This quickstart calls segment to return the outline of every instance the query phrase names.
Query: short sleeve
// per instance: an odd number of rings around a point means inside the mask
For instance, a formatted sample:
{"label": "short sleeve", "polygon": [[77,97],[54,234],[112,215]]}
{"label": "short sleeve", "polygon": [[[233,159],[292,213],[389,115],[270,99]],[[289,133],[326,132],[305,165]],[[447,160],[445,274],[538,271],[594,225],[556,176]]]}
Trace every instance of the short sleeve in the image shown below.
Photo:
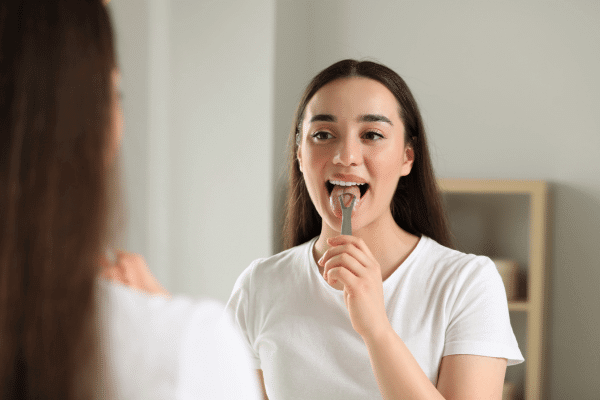
{"label": "short sleeve", "polygon": [[506,295],[502,280],[493,263],[488,257],[476,257],[457,273],[456,282],[451,296],[453,300],[446,335],[443,356],[457,354],[467,354],[503,358],[508,359],[508,365],[513,365],[524,361],[511,326]]}
{"label": "short sleeve", "polygon": [[257,400],[261,397],[257,376],[240,334],[233,324],[230,318],[223,314],[223,306],[213,301],[204,301],[191,319],[189,327],[182,343],[181,358],[177,399],[185,400],[198,399],[216,399],[231,400],[242,399]]}
{"label": "short sleeve", "polygon": [[243,271],[236,281],[231,295],[226,306],[226,312],[232,319],[234,324],[241,334],[243,343],[246,350],[250,355],[253,367],[257,370],[261,368],[259,355],[255,351],[253,345],[252,330],[250,325],[254,320],[252,315],[250,315],[253,309],[249,303],[249,294],[251,282],[252,270],[259,260],[255,260],[252,264]]}

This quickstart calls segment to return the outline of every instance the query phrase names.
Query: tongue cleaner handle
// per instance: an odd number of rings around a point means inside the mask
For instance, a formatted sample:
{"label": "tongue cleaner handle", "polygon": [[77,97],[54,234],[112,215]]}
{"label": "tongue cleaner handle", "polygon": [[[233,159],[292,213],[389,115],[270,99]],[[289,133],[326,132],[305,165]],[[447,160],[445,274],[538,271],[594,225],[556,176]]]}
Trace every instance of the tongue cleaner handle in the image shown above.
{"label": "tongue cleaner handle", "polygon": [[341,205],[342,215],[342,220],[341,235],[352,235],[351,218],[352,213],[356,198],[353,194],[352,199],[349,206],[346,207],[343,200],[343,196],[348,194],[343,194],[339,196],[339,200]]}

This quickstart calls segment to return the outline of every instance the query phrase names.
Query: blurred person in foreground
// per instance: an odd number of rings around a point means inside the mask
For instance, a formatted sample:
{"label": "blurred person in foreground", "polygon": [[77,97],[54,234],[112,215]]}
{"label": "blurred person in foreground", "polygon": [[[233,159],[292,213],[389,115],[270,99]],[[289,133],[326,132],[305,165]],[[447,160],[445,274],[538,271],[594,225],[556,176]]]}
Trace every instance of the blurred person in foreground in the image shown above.
{"label": "blurred person in foreground", "polygon": [[166,296],[153,296],[111,282],[118,276],[120,281],[127,281],[126,273],[115,265],[128,266],[127,271],[147,268],[140,257],[118,253],[114,266],[107,256],[118,231],[119,211],[118,153],[122,131],[118,70],[110,18],[102,0],[1,0],[0,8],[0,399],[83,399],[100,398],[123,399],[258,399],[258,386],[238,333],[223,315],[223,306],[212,300],[195,300],[169,296],[155,280],[135,281],[135,285]]}

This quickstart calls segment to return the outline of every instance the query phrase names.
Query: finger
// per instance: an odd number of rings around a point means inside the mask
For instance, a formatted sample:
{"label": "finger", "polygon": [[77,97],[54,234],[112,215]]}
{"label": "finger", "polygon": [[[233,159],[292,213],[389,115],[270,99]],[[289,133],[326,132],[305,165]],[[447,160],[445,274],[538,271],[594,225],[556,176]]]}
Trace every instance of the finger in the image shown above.
{"label": "finger", "polygon": [[170,297],[170,293],[164,288],[152,273],[143,256],[136,254],[131,254],[123,253],[122,256],[123,261],[122,263],[124,268],[127,272],[128,279],[131,279],[131,286],[137,289],[153,294],[161,294]]}
{"label": "finger", "polygon": [[378,263],[376,259],[373,255],[369,248],[366,244],[363,239],[354,236],[346,235],[341,235],[328,239],[327,242],[331,248],[332,248],[344,245],[348,245],[352,246],[356,248],[362,252],[374,263],[378,265]]}
{"label": "finger", "polygon": [[144,290],[145,286],[143,282],[143,277],[139,267],[139,262],[137,258],[133,255],[128,254],[124,253],[120,253],[117,258],[117,266],[121,268],[121,272],[131,287]]}
{"label": "finger", "polygon": [[339,282],[344,285],[344,291],[348,290],[348,289],[353,287],[357,282],[360,279],[347,269],[342,267],[338,267],[331,269],[328,273],[327,282],[332,286]]}
{"label": "finger", "polygon": [[[349,254],[361,263],[366,269],[372,270],[379,271],[380,267],[378,261],[368,252],[363,251],[363,249],[358,247],[353,243],[343,243],[329,248],[323,255],[322,259],[319,260],[319,264],[322,268],[327,261],[327,260],[340,254],[345,253]],[[338,241],[333,243],[339,243]]]}
{"label": "finger", "polygon": [[354,246],[367,254],[373,256],[369,248],[364,241],[364,240],[358,237],[349,235],[340,235],[338,236],[327,239],[327,243],[331,246],[337,246],[347,244],[353,245]]}
{"label": "finger", "polygon": [[355,246],[351,244],[345,244],[333,247],[332,247],[327,250],[319,261],[319,264],[322,268],[326,264],[328,260],[342,254],[347,254],[354,258],[361,264],[365,267],[369,267],[372,263],[377,261],[372,259],[366,254]]}
{"label": "finger", "polygon": [[104,269],[102,273],[101,272],[101,277],[113,282],[116,283],[124,285],[128,285],[124,277],[120,272],[120,269],[114,266]]}
{"label": "finger", "polygon": [[145,283],[148,288],[149,291],[153,293],[159,293],[168,294],[168,293],[161,284],[158,280],[152,273],[147,265],[146,266],[147,273],[144,276],[147,278]]}
{"label": "finger", "polygon": [[137,280],[137,283],[141,289],[152,292],[152,284],[153,276],[148,266],[143,257],[137,254],[131,254],[129,258],[129,262],[132,268],[131,269],[132,273],[134,273]]}
{"label": "finger", "polygon": [[168,293],[162,286],[153,274],[145,260],[141,255],[133,254],[131,260],[131,262],[135,265],[135,269],[140,283],[144,289],[152,293]]}
{"label": "finger", "polygon": [[130,285],[130,282],[129,282],[125,273],[125,269],[120,265],[115,263],[111,267],[111,272],[114,278],[117,281],[122,284],[126,285]]}
{"label": "finger", "polygon": [[347,253],[343,253],[330,258],[324,265],[324,271],[323,275],[326,280],[329,272],[333,269],[341,267],[346,269],[354,275],[358,277],[364,275],[365,267],[358,261],[353,257]]}

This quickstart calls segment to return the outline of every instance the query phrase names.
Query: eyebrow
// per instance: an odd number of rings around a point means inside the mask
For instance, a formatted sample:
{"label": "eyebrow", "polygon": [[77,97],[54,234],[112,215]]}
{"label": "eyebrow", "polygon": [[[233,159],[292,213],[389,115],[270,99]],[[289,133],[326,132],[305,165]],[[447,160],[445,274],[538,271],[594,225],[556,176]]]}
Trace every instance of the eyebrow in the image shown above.
{"label": "eyebrow", "polygon": [[[358,119],[358,121],[363,122],[382,122],[387,123],[393,126],[393,124],[390,119],[382,115],[376,114],[367,114],[361,115]],[[317,114],[310,119],[310,123],[317,122],[337,122],[337,118],[333,115],[329,114]]]}
{"label": "eyebrow", "polygon": [[359,121],[366,122],[384,122],[389,124],[393,126],[393,124],[390,119],[382,115],[374,114],[364,114],[366,115],[362,115],[359,119]]}
{"label": "eyebrow", "polygon": [[330,114],[318,114],[316,115],[315,115],[311,118],[310,123],[315,122],[321,121],[328,122],[337,122],[337,118],[334,116]]}

